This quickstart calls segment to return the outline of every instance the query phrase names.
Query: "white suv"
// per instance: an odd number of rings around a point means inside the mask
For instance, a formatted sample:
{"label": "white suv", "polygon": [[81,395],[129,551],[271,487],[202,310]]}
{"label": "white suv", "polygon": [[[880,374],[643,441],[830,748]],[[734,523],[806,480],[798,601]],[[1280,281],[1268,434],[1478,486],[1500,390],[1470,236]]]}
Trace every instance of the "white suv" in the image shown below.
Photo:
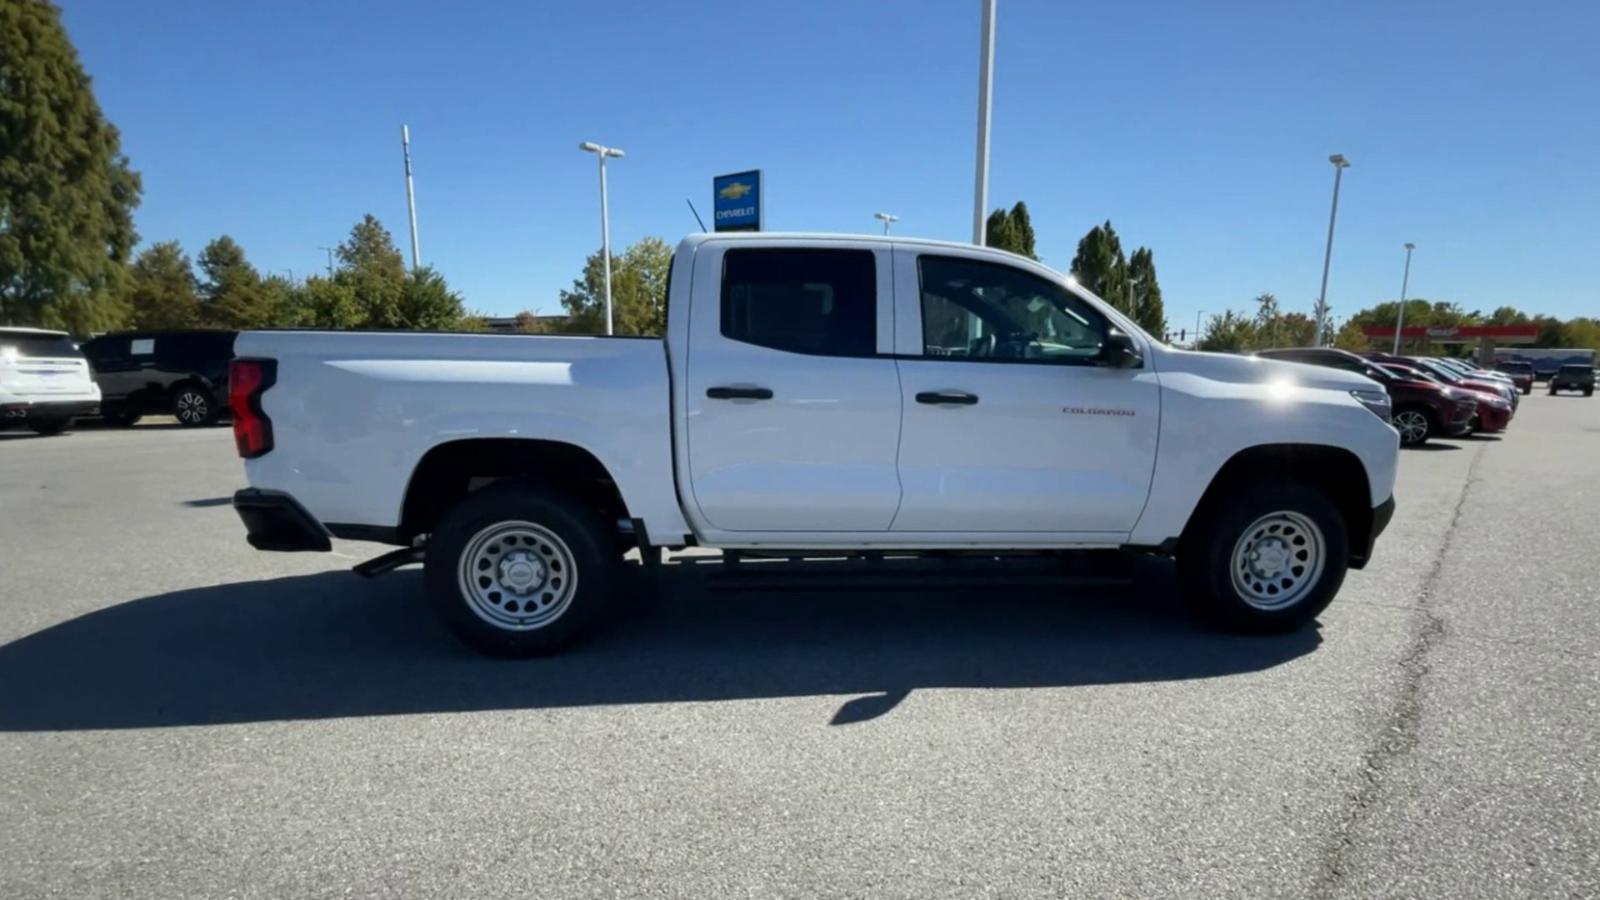
{"label": "white suv", "polygon": [[86,358],[66,332],[27,328],[4,327],[0,329],[0,428],[24,426],[44,435],[56,434],[68,429],[74,417],[97,414],[102,392],[94,381]]}

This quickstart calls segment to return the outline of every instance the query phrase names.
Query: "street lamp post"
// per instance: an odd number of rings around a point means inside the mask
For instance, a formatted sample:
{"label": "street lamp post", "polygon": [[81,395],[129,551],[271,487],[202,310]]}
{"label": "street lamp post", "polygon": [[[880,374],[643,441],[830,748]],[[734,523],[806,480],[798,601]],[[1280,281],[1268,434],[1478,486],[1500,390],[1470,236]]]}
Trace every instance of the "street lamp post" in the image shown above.
{"label": "street lamp post", "polygon": [[593,142],[585,142],[579,145],[582,151],[595,153],[599,161],[599,178],[600,196],[606,330],[607,335],[614,334],[614,328],[609,238],[607,184],[606,173],[606,161],[607,157],[622,158],[625,154],[621,149],[602,146]]}
{"label": "street lamp post", "polygon": [[1325,327],[1327,309],[1326,292],[1328,280],[1342,171],[1350,166],[1349,161],[1341,154],[1334,153],[1328,158],[1336,170],[1321,285],[1316,311],[1316,330],[1314,346],[1319,347],[1323,346],[1323,334]]}
{"label": "street lamp post", "polygon": [[1196,348],[1201,336],[1202,320],[1206,313],[1204,310],[1198,310],[1196,317],[1196,326],[1194,340]]}
{"label": "street lamp post", "polygon": [[327,270],[330,280],[334,275],[334,248],[320,245],[318,249],[326,250],[327,258]]}
{"label": "street lamp post", "polygon": [[1404,272],[1397,317],[1396,329],[1393,346],[1393,355],[1399,356],[1401,344],[1401,334],[1403,327],[1405,306],[1409,275],[1409,268],[1413,251],[1416,246],[1408,241],[1404,246],[1406,253]]}
{"label": "street lamp post", "polygon": [[873,216],[883,222],[883,235],[889,235],[891,223],[898,221],[898,216],[883,212],[877,212]]}
{"label": "street lamp post", "polygon": [[992,90],[994,35],[996,0],[982,0],[982,24],[981,28],[977,144],[973,228],[973,243],[980,246],[986,244],[986,227],[990,133],[990,110]]}

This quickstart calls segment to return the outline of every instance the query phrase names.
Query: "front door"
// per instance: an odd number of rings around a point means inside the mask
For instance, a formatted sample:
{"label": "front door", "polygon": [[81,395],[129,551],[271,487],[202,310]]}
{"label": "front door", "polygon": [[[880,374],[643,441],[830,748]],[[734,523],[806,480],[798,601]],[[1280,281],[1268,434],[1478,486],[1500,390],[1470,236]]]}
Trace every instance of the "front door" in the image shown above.
{"label": "front door", "polygon": [[903,401],[903,430],[898,458],[903,495],[893,531],[942,533],[995,532],[1110,534],[1130,532],[1142,511],[1152,479],[1159,422],[1159,385],[1149,368],[1113,368],[1102,365],[1098,355],[1111,321],[1091,303],[1041,270],[1035,271],[952,250],[929,253],[897,249],[897,328]]}
{"label": "front door", "polygon": [[689,492],[708,532],[859,532],[888,530],[901,500],[896,468],[901,396],[895,361],[888,355],[892,330],[892,256],[885,245],[842,241],[820,248],[815,244],[745,246],[732,241],[702,244],[695,257],[685,382],[685,413]]}

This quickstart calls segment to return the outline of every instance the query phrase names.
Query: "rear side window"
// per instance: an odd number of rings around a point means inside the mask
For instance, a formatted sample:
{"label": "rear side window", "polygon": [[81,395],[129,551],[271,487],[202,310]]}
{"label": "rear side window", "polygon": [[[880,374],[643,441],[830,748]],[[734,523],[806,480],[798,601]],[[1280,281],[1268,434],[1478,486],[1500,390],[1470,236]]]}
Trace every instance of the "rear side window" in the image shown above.
{"label": "rear side window", "polygon": [[64,334],[9,331],[0,330],[0,353],[19,358],[83,358],[83,355],[69,336]]}
{"label": "rear side window", "polygon": [[729,339],[784,351],[829,356],[869,356],[876,351],[876,260],[871,250],[776,249],[733,249],[724,255],[721,307],[721,333]]}

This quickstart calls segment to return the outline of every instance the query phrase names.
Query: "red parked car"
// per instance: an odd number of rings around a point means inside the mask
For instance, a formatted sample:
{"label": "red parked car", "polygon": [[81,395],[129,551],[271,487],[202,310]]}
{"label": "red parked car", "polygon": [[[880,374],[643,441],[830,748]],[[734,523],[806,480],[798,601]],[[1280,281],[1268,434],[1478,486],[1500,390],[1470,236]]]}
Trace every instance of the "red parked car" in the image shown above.
{"label": "red parked car", "polygon": [[1470,433],[1474,419],[1478,414],[1478,399],[1476,395],[1455,390],[1414,372],[1391,370],[1347,351],[1335,348],[1285,348],[1258,351],[1256,355],[1274,359],[1342,369],[1364,375],[1382,384],[1390,397],[1392,406],[1391,423],[1399,433],[1402,445],[1417,446],[1436,436],[1454,436]]}
{"label": "red parked car", "polygon": [[1497,432],[1506,429],[1514,411],[1499,386],[1462,379],[1451,382],[1448,373],[1440,372],[1410,359],[1387,357],[1373,359],[1385,368],[1403,372],[1410,376],[1418,377],[1469,395],[1476,400],[1477,408],[1471,422],[1471,430],[1481,432]]}

